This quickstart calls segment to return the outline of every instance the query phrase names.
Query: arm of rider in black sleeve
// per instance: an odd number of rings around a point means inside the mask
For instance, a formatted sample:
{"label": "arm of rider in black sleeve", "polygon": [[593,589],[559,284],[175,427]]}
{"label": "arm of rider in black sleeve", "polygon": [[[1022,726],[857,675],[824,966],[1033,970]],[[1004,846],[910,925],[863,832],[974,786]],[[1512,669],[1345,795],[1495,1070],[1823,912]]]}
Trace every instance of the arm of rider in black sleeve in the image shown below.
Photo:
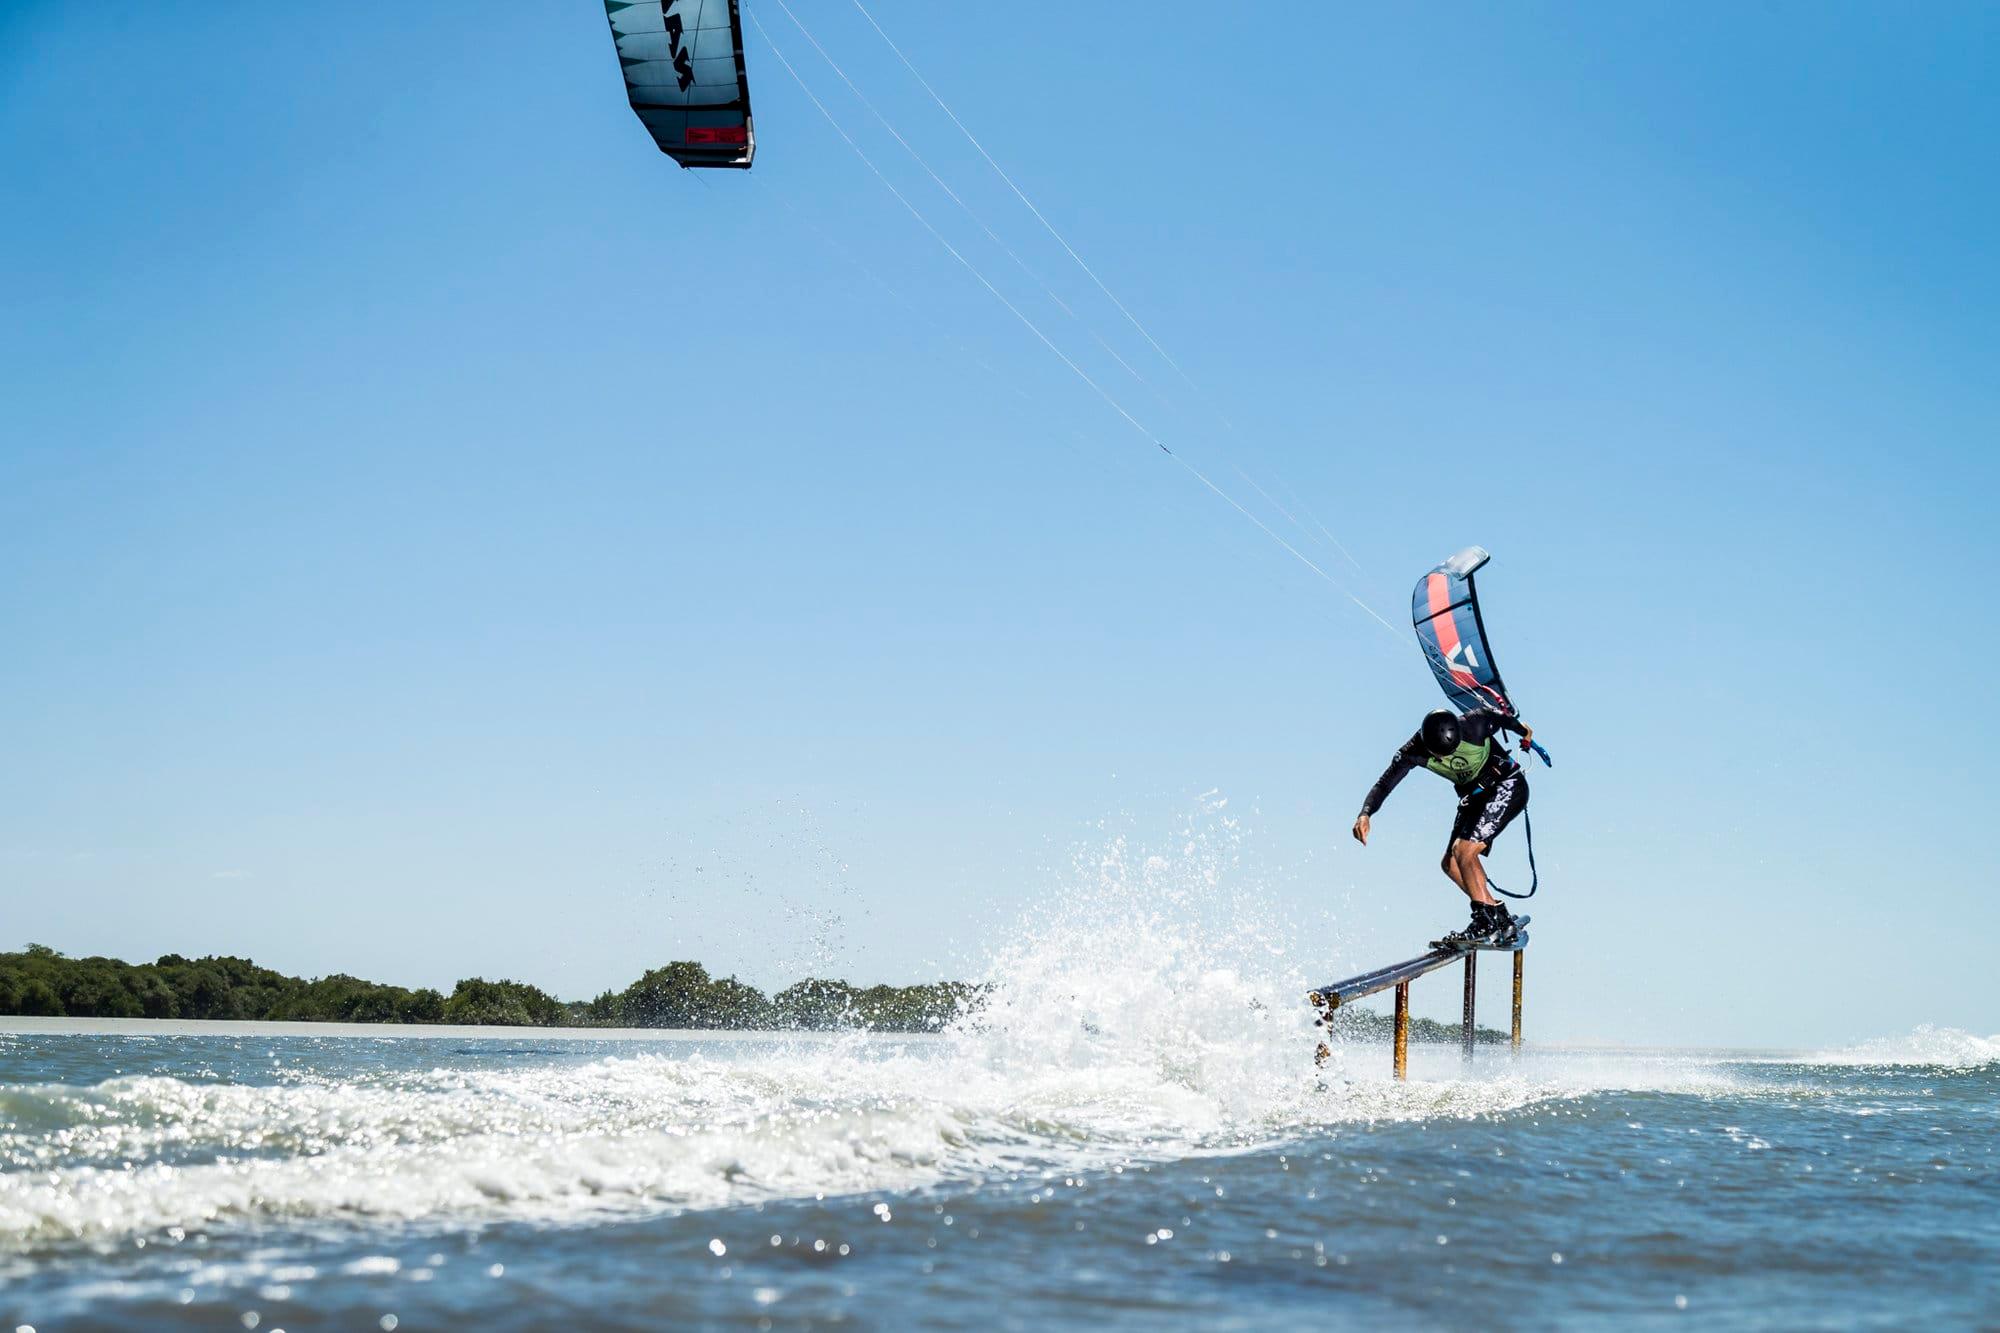
{"label": "arm of rider in black sleeve", "polygon": [[1414,737],[1395,753],[1389,765],[1367,793],[1360,812],[1364,816],[1370,816],[1378,810],[1389,795],[1407,774],[1422,766],[1419,738]]}
{"label": "arm of rider in black sleeve", "polygon": [[1509,731],[1518,734],[1526,734],[1527,729],[1524,723],[1514,714],[1495,708],[1483,708],[1470,711],[1461,721],[1462,727],[1466,721],[1476,719],[1491,726],[1495,730]]}

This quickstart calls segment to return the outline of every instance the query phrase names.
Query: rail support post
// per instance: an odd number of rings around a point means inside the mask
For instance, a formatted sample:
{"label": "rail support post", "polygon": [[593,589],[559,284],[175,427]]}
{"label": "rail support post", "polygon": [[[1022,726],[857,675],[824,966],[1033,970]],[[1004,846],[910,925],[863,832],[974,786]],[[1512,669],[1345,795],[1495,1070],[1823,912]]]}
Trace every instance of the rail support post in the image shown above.
{"label": "rail support post", "polygon": [[1405,980],[1396,984],[1394,996],[1394,1078],[1399,1081],[1407,1080],[1409,1009],[1409,981]]}
{"label": "rail support post", "polygon": [[1513,958],[1513,977],[1511,1043],[1512,1050],[1518,1053],[1522,1043],[1522,1028],[1524,961],[1525,949],[1515,951]]}
{"label": "rail support post", "polygon": [[1464,990],[1462,1024],[1462,1046],[1464,1059],[1471,1060],[1474,1054],[1476,991],[1476,970],[1477,950],[1467,949],[1465,955]]}

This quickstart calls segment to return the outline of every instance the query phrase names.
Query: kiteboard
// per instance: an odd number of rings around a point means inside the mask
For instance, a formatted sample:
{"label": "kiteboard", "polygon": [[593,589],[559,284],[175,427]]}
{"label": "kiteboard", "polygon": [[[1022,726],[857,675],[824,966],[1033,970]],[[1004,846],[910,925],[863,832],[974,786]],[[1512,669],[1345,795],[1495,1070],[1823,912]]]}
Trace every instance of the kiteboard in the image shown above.
{"label": "kiteboard", "polygon": [[1438,939],[1430,942],[1431,949],[1458,952],[1489,951],[1520,952],[1529,943],[1526,927],[1531,919],[1528,914],[1512,917],[1515,929],[1513,938],[1506,942],[1482,942],[1470,944],[1460,941]]}

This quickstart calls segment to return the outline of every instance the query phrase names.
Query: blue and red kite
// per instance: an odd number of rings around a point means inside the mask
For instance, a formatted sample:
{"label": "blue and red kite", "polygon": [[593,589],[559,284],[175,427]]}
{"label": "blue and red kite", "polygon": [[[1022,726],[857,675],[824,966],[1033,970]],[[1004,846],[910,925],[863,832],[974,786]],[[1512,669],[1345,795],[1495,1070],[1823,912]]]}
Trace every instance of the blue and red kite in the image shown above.
{"label": "blue and red kite", "polygon": [[1491,559],[1482,547],[1471,546],[1448,558],[1417,582],[1413,597],[1413,621],[1419,642],[1440,685],[1455,710],[1463,714],[1478,708],[1493,708],[1509,714],[1518,713],[1506,691],[1487,642],[1472,576]]}

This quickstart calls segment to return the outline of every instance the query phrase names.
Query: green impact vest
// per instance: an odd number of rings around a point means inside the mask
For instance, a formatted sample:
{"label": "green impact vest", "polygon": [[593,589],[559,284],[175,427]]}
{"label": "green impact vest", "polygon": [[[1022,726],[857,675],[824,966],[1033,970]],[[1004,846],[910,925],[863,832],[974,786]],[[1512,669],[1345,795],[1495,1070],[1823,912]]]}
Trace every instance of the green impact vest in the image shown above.
{"label": "green impact vest", "polygon": [[1425,766],[1429,770],[1449,779],[1459,786],[1472,785],[1490,760],[1492,743],[1490,738],[1482,743],[1461,742],[1451,754],[1428,759]]}

